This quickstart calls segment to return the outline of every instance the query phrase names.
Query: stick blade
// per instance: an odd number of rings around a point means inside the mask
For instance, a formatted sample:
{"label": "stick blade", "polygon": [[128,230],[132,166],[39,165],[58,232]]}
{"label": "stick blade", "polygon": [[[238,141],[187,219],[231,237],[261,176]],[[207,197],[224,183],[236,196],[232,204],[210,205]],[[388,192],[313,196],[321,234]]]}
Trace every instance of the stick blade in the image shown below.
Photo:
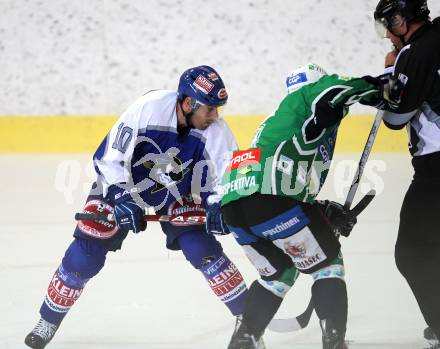
{"label": "stick blade", "polygon": [[297,331],[307,327],[313,312],[314,308],[313,300],[311,298],[305,311],[301,314],[293,318],[281,319],[273,319],[269,324],[267,328],[272,331],[281,333]]}
{"label": "stick blade", "polygon": [[275,332],[281,333],[292,332],[300,330],[303,328],[297,320],[296,318],[287,318],[285,319],[272,319],[267,328],[272,331]]}
{"label": "stick blade", "polygon": [[351,214],[356,217],[369,205],[374,198],[376,194],[376,190],[372,189],[360,200],[354,208],[350,210]]}

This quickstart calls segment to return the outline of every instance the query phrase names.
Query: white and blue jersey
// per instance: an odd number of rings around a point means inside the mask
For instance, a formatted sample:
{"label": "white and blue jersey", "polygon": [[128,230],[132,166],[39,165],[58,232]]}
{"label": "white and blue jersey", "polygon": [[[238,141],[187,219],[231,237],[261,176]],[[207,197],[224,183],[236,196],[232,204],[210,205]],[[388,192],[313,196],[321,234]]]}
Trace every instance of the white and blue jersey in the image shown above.
{"label": "white and blue jersey", "polygon": [[103,197],[107,195],[107,190],[110,185],[124,182],[131,183],[137,187],[141,197],[147,206],[154,207],[156,211],[162,211],[177,199],[188,194],[199,194],[202,198],[202,205],[211,204],[220,200],[219,189],[221,178],[233,151],[237,149],[235,138],[226,123],[220,119],[213,123],[206,130],[191,129],[177,130],[177,92],[167,90],[156,90],[147,93],[134,102],[121,116],[99,147],[94,156],[95,168],[98,174],[98,181],[102,183]]}
{"label": "white and blue jersey", "polygon": [[[166,90],[156,90],[147,93],[134,102],[120,117],[94,154],[94,163],[97,174],[97,180],[88,198],[84,209],[87,213],[91,206],[96,207],[97,203],[108,213],[113,213],[112,204],[106,197],[109,186],[120,183],[127,183],[129,187],[136,188],[135,199],[142,199],[144,207],[153,207],[157,214],[168,214],[168,209],[171,204],[190,194],[194,198],[200,197],[204,208],[220,200],[220,184],[223,173],[227,167],[233,151],[237,149],[235,138],[226,123],[220,119],[214,122],[205,130],[191,129],[178,129],[176,106],[177,106],[177,92]],[[95,222],[79,221],[73,236],[85,239],[93,239],[106,246],[108,250],[119,250],[127,234],[115,226],[109,227]],[[178,227],[166,222],[161,222],[162,229],[167,236],[167,247],[176,250],[180,248],[177,240],[185,231],[195,230],[204,231],[205,226],[196,226]]]}

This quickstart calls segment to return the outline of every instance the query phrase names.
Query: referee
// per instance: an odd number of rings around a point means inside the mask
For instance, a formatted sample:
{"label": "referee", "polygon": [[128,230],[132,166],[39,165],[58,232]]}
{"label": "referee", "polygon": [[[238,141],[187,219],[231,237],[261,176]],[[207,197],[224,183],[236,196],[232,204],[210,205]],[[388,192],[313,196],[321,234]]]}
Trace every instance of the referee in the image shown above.
{"label": "referee", "polygon": [[425,331],[425,338],[430,339],[431,348],[439,348],[440,328],[440,155],[440,17],[431,21],[426,0],[380,0],[374,14],[377,32],[391,41],[395,49],[386,55],[385,64],[392,73],[391,81],[395,83],[390,93],[397,106],[385,112],[384,121],[387,127],[397,130],[406,127],[409,135],[409,148],[414,169],[414,176],[403,202],[400,215],[400,223],[395,250],[396,265],[409,284],[424,317],[429,327]]}

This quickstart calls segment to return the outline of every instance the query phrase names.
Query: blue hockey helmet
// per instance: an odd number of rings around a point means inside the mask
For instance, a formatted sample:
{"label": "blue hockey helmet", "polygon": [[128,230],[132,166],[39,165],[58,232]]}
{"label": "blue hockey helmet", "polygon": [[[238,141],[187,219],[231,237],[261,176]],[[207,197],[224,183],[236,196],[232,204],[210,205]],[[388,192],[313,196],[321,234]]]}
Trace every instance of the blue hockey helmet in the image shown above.
{"label": "blue hockey helmet", "polygon": [[178,87],[178,100],[181,101],[186,97],[191,97],[193,100],[193,110],[197,109],[197,104],[206,105],[216,107],[222,106],[226,104],[228,97],[224,83],[218,73],[210,66],[203,65],[191,68],[187,70],[181,75]]}

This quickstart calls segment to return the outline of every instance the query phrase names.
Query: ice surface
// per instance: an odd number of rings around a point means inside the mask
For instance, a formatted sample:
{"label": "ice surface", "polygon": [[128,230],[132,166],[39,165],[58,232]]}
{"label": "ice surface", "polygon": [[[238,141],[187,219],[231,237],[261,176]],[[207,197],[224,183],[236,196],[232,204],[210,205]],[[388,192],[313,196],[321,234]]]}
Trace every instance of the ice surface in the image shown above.
{"label": "ice surface", "polygon": [[[138,235],[130,234],[124,243],[123,250],[116,253],[109,253],[106,265],[99,275],[89,282],[81,298],[66,318],[56,336],[47,348],[71,349],[75,348],[173,349],[226,348],[233,328],[234,320],[223,305],[213,296],[202,275],[193,269],[180,253],[167,251],[164,246],[164,237],[157,223],[151,223],[147,231]],[[0,159],[2,166],[0,177],[2,185],[0,208],[0,349],[24,348],[23,339],[39,318],[38,311],[48,283],[70,241],[74,225],[73,214],[80,209],[85,198],[83,186],[88,187],[87,166],[89,158],[85,156],[52,156],[2,155]],[[384,183],[384,189],[360,218],[351,238],[342,240],[346,266],[349,301],[349,318],[347,338],[354,341],[352,348],[414,349],[423,347],[422,332],[425,324],[410,291],[394,265],[393,250],[398,224],[399,207],[412,174],[408,155],[375,154],[375,161],[384,161],[387,170],[379,173]],[[265,338],[268,349],[299,349],[320,348],[320,330],[314,314],[308,328],[296,333],[280,334],[267,331]],[[290,317],[304,311],[310,296],[311,277],[303,275],[286,298],[276,317]],[[248,283],[258,276],[230,235],[220,238],[225,250],[238,266]],[[329,180],[322,196],[336,199],[339,191],[336,181]],[[71,197],[58,191],[70,183],[73,189]],[[335,164],[348,159],[358,159],[357,155],[338,156]],[[80,172],[66,171],[66,161]],[[366,184],[375,179],[369,174],[365,178]]]}

